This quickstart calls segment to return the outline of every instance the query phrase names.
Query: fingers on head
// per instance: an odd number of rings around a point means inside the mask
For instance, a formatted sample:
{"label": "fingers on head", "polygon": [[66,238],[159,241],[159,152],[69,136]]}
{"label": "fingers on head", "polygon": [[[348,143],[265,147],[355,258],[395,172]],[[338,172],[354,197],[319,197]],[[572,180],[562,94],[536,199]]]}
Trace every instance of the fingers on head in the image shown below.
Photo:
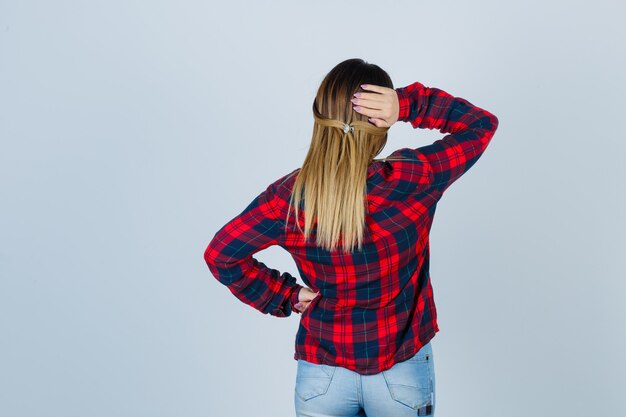
{"label": "fingers on head", "polygon": [[362,84],[361,87],[362,88],[365,90],[373,91],[375,92],[382,93],[385,91],[385,87],[380,86],[371,84]]}

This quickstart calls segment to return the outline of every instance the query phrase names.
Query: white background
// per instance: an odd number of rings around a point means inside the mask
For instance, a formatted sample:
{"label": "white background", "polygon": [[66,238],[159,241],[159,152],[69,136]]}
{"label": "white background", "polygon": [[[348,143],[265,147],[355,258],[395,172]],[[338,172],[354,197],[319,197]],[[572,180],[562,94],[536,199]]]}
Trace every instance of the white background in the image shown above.
{"label": "white background", "polygon": [[[431,274],[441,330],[433,341],[437,387],[437,417],[613,416],[624,412],[626,307],[624,158],[626,151],[623,123],[625,87],[623,4],[617,1],[452,1],[442,2],[396,1],[392,6],[376,1],[258,2],[156,1],[0,1],[0,416],[152,416],[291,416],[296,365],[292,355],[299,315],[281,319],[263,315],[238,300],[211,275],[201,255],[213,235],[270,183],[303,164],[313,128],[311,104],[322,77],[337,63],[356,56],[384,68],[398,87],[417,81],[461,97],[496,114],[500,126],[484,156],[440,201],[431,234]],[[393,127],[382,158],[398,148],[428,144],[443,135],[400,124]],[[273,247],[257,254],[268,266],[297,275],[294,261],[282,248]]]}

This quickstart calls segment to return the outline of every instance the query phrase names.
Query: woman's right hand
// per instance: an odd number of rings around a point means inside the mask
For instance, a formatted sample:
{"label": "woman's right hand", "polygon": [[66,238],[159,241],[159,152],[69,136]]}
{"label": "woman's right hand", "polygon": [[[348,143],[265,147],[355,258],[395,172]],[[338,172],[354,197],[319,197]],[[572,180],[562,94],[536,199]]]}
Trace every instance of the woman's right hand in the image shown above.
{"label": "woman's right hand", "polygon": [[378,127],[389,127],[395,123],[398,119],[399,113],[399,101],[397,93],[395,89],[369,84],[364,84],[360,87],[371,92],[358,92],[353,95],[355,96],[351,101],[356,107],[353,106],[354,110],[359,113],[369,117],[369,121]]}

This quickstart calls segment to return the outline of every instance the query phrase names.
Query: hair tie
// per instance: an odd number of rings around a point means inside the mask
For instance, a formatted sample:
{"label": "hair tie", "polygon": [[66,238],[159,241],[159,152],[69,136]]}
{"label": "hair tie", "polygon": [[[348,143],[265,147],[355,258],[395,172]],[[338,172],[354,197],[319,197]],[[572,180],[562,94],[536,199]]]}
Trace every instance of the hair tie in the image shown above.
{"label": "hair tie", "polygon": [[319,125],[327,127],[334,127],[342,130],[344,134],[350,133],[354,134],[356,128],[357,129],[373,136],[385,136],[390,127],[378,127],[375,125],[364,121],[356,120],[351,123],[346,123],[342,120],[327,118],[322,115],[317,109],[316,103],[314,99],[312,109],[315,122]]}

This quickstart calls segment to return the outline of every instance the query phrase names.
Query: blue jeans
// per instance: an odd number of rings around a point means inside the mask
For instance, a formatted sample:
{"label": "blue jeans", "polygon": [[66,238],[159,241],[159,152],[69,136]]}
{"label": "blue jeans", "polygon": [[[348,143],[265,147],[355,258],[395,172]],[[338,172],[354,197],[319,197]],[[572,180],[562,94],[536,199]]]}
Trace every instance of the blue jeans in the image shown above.
{"label": "blue jeans", "polygon": [[395,364],[392,368],[374,375],[362,375],[343,367],[312,363],[298,358],[296,382],[294,394],[296,417],[349,417],[353,416],[372,417],[434,416],[435,400],[435,380],[434,365],[431,342],[421,347],[419,352],[409,359]]}

